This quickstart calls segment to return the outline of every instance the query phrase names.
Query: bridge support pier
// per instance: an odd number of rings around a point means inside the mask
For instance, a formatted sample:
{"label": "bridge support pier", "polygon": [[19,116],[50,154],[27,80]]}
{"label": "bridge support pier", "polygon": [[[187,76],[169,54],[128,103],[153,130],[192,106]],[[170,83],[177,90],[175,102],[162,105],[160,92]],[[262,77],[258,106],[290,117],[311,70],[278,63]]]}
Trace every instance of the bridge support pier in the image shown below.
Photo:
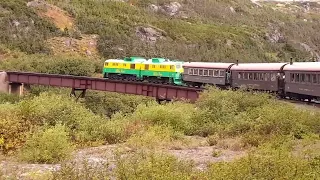
{"label": "bridge support pier", "polygon": [[4,72],[0,72],[0,92],[7,93],[9,92],[9,85],[7,81],[7,74]]}
{"label": "bridge support pier", "polygon": [[15,94],[20,96],[23,95],[23,83],[9,83],[9,94]]}
{"label": "bridge support pier", "polygon": [[[70,95],[71,96],[77,97],[76,98],[77,101],[80,97],[83,98],[84,98],[86,93],[86,89],[78,88],[72,88]],[[80,91],[80,94],[78,96],[76,95],[76,91]]]}

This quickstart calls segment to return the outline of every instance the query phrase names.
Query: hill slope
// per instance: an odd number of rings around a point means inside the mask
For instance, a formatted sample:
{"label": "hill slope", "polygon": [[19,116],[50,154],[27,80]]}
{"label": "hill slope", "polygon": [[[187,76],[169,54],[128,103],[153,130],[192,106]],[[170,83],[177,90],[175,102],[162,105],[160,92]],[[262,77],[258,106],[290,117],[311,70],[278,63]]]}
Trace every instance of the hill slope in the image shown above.
{"label": "hill slope", "polygon": [[319,57],[319,18],[318,14],[320,6],[317,2],[284,4],[271,2],[264,2],[254,3],[249,0],[227,0],[223,1],[207,0],[178,0],[174,1],[164,0],[144,0],[112,1],[77,0],[68,3],[62,0],[35,1],[13,0],[9,2],[0,2],[0,43],[4,53],[7,49],[24,52],[28,54],[38,53],[57,54],[75,54],[86,57],[102,58],[114,58],[126,56],[160,56],[188,61],[216,61],[233,62],[237,60],[241,62],[268,62],[287,61],[291,57],[301,60],[309,61]]}

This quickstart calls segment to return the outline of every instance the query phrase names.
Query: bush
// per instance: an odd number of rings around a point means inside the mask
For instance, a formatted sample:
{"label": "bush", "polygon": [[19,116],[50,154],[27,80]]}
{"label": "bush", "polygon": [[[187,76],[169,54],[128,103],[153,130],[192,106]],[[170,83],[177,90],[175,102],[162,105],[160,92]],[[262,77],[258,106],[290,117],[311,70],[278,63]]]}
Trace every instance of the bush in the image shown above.
{"label": "bush", "polygon": [[15,103],[20,101],[20,97],[17,95],[13,94],[1,93],[0,91],[0,104],[7,103]]}
{"label": "bush", "polygon": [[[0,61],[0,69],[11,71],[19,71],[36,72],[40,73],[61,74],[65,75],[86,76],[91,76],[95,73],[96,69],[96,63],[98,62],[92,61],[88,61],[86,58],[67,56],[55,56],[39,55],[35,55],[23,56],[17,59],[13,58],[14,59],[8,59],[4,61]],[[98,74],[102,72],[103,63],[100,64],[101,68]]]}
{"label": "bush", "polygon": [[84,103],[86,107],[90,109],[93,112],[97,114],[102,115],[109,117],[110,117],[114,114],[121,111],[121,112],[125,114],[132,113],[134,112],[139,104],[143,104],[147,102],[154,101],[153,98],[152,98],[141,96],[124,94],[108,92],[88,92],[86,95]]}
{"label": "bush", "polygon": [[19,110],[16,105],[8,104],[0,104],[0,149],[3,154],[9,154],[11,153],[22,146],[25,141],[27,133],[28,133],[30,128],[32,124],[24,119],[19,115]]}
{"label": "bush", "polygon": [[142,152],[135,155],[124,158],[118,158],[117,161],[116,177],[119,179],[189,179],[193,172],[192,168],[195,166],[190,162],[178,161],[175,157],[161,154],[147,153]]}
{"label": "bush", "polygon": [[192,104],[182,103],[184,102],[178,102],[170,103],[163,105],[159,105],[154,102],[152,102],[145,105],[139,105],[136,110],[130,118],[136,120],[140,120],[156,125],[171,127],[176,131],[184,132],[185,133],[189,132],[192,126],[192,118],[194,113],[196,113],[196,110]]}
{"label": "bush", "polygon": [[56,163],[63,160],[67,159],[71,154],[74,148],[70,140],[69,135],[65,127],[61,125],[57,125],[47,129],[43,129],[36,132],[30,137],[27,140],[24,146],[21,150],[21,154],[20,155],[22,159],[26,161],[36,163],[34,162],[41,163]]}
{"label": "bush", "polygon": [[320,168],[320,164],[318,159],[316,158],[309,160],[298,157],[292,155],[287,151],[280,148],[278,149],[273,149],[267,148],[267,149],[250,154],[248,156],[232,162],[215,163],[211,165],[206,174],[209,179],[314,179],[319,176]]}

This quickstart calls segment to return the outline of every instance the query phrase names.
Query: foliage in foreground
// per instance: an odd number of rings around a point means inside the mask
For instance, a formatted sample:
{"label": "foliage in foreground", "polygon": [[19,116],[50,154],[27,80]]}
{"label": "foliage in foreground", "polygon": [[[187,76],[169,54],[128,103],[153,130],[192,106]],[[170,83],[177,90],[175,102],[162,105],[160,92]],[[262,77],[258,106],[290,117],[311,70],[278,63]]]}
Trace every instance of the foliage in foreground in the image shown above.
{"label": "foliage in foreground", "polygon": [[[54,93],[41,93],[37,96],[30,96],[14,104],[0,104],[0,143],[1,151],[5,153],[14,152],[22,147],[26,141],[34,141],[36,140],[27,134],[31,134],[39,127],[52,128],[59,124],[66,126],[65,130],[71,138],[72,142],[78,146],[87,146],[118,143],[124,142],[136,149],[143,147],[149,148],[174,147],[177,142],[181,144],[187,143],[183,135],[198,135],[206,137],[214,144],[225,138],[234,138],[241,139],[241,146],[254,146],[258,147],[266,143],[279,139],[296,140],[319,136],[320,129],[319,122],[319,113],[305,110],[297,109],[293,106],[279,102],[265,94],[253,94],[249,92],[235,91],[224,91],[214,88],[210,88],[204,92],[196,104],[192,104],[181,102],[173,102],[162,105],[153,102],[141,103],[135,108],[129,106],[130,110],[119,108],[110,118],[97,115],[72,98]],[[138,101],[132,101],[134,105]]]}
{"label": "foliage in foreground", "polygon": [[303,157],[293,155],[286,149],[284,143],[280,147],[276,148],[269,146],[264,147],[252,152],[247,156],[232,162],[218,162],[212,164],[201,172],[193,161],[180,160],[173,156],[165,154],[161,154],[153,152],[146,152],[140,151],[133,154],[127,154],[121,158],[120,155],[116,160],[115,164],[116,166],[112,173],[109,171],[112,164],[105,164],[101,166],[89,168],[85,168],[85,171],[79,171],[71,164],[64,164],[61,170],[53,173],[53,179],[62,179],[66,177],[73,179],[81,177],[100,178],[115,177],[119,179],[218,179],[302,179],[316,179],[319,177],[320,167],[320,156],[313,156],[307,159]]}
{"label": "foliage in foreground", "polygon": [[23,160],[32,162],[47,163],[56,163],[66,159],[69,157],[74,148],[69,138],[69,134],[66,130],[64,126],[56,125],[56,126],[35,132],[30,138],[28,138],[24,146],[21,150],[21,154],[20,155]]}

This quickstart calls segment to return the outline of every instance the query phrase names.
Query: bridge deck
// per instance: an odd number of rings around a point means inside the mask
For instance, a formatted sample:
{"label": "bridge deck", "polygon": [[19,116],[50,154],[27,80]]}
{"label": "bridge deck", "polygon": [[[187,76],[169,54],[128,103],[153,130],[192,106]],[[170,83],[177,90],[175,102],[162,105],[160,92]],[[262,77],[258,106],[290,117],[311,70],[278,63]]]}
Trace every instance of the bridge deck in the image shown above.
{"label": "bridge deck", "polygon": [[21,83],[33,85],[46,85],[60,87],[67,87],[75,89],[87,89],[103,91],[115,92],[129,94],[142,95],[147,96],[154,97],[159,100],[186,99],[187,99],[193,102],[198,98],[199,92],[203,89],[169,85],[157,84],[153,84],[140,82],[126,81],[112,80],[101,78],[97,78],[81,76],[64,75],[27,72],[7,71],[7,79],[9,83]]}

